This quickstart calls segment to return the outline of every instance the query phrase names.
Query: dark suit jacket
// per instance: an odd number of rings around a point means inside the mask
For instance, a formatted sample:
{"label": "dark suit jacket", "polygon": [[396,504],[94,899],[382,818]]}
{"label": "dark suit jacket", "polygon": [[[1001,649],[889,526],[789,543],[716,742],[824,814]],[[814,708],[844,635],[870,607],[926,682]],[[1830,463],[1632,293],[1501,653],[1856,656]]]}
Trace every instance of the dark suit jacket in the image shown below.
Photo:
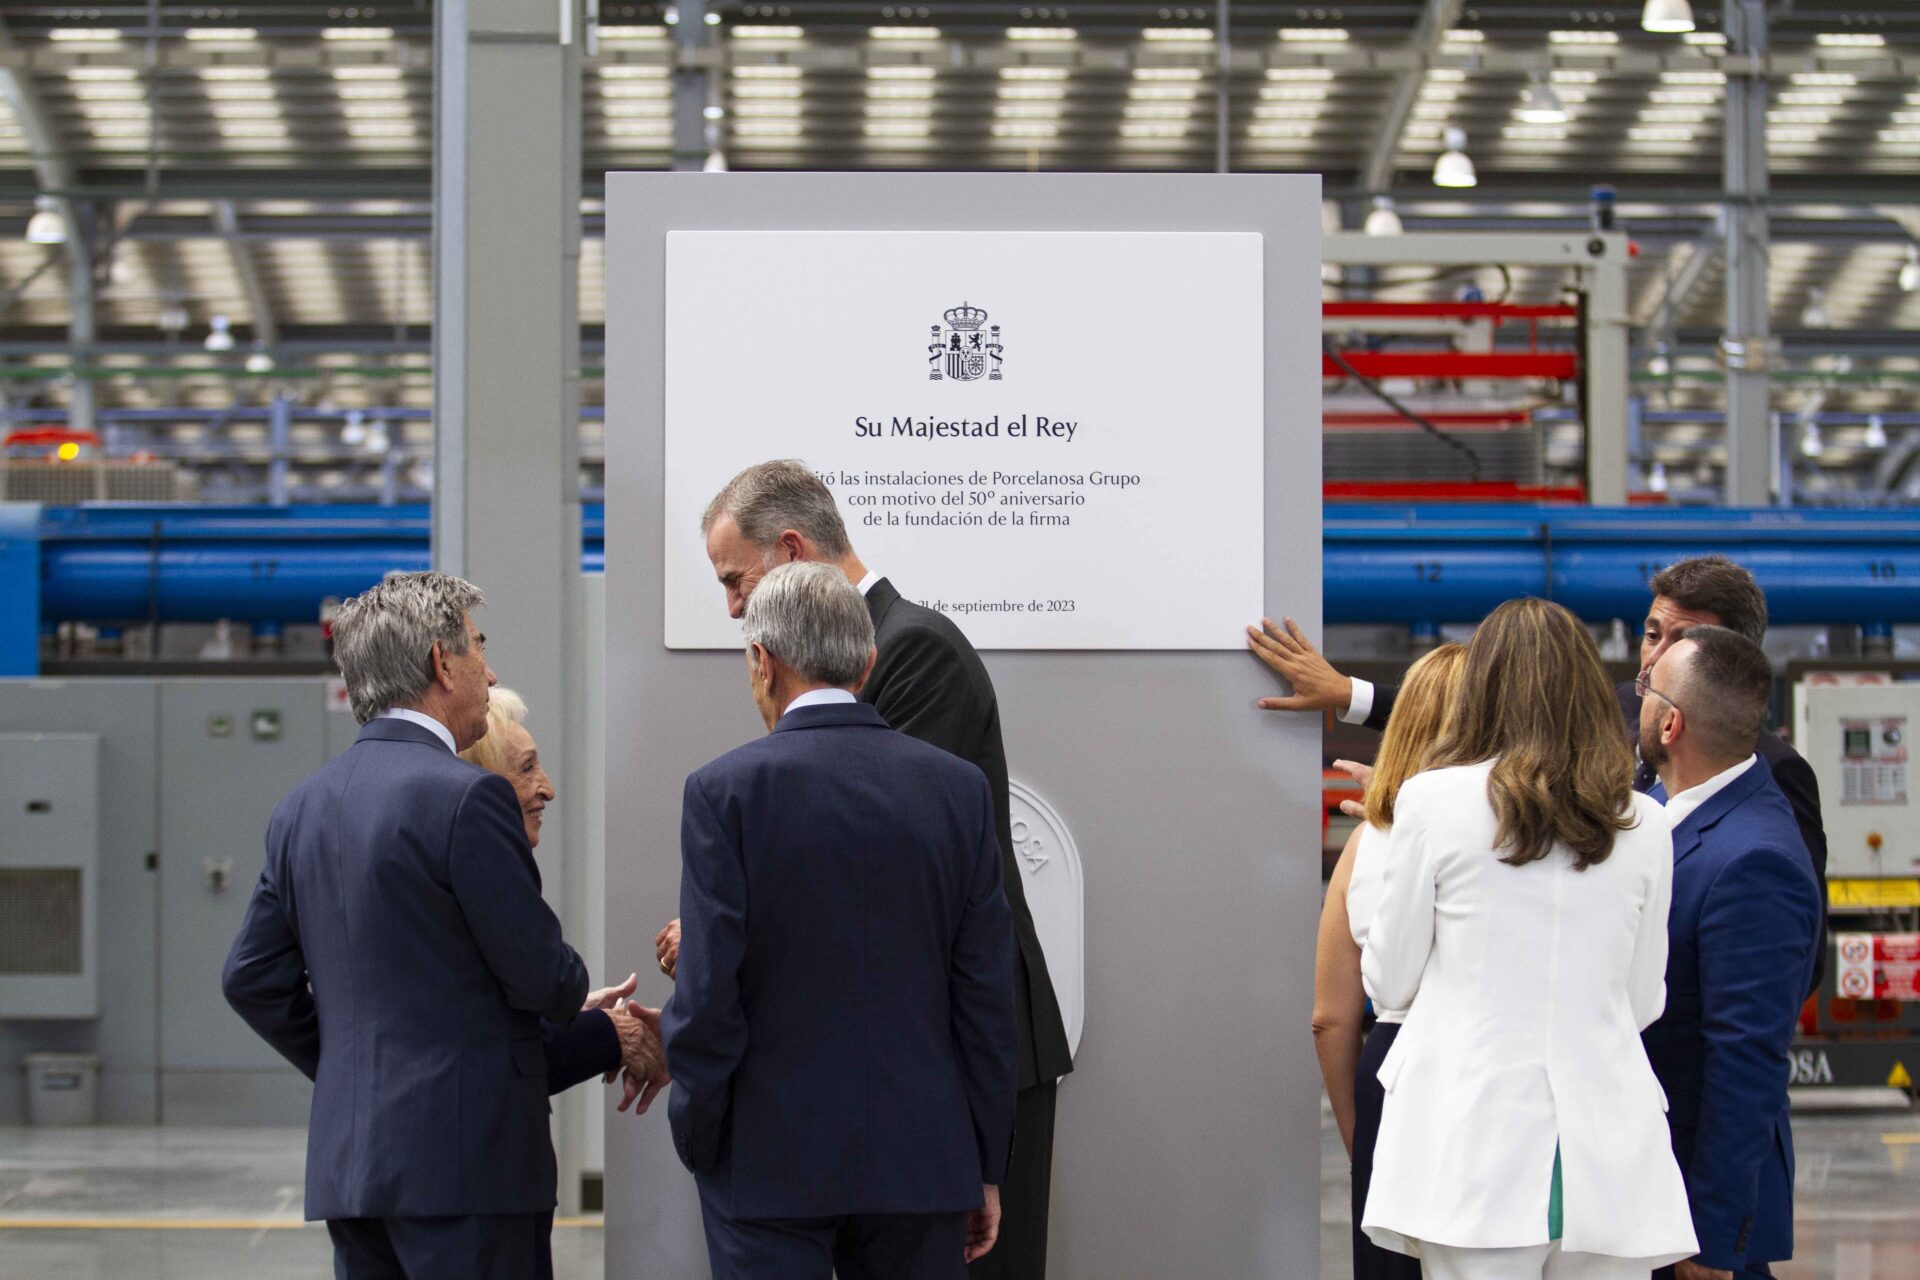
{"label": "dark suit jacket", "polygon": [[546,1066],[540,1019],[568,1025],[587,993],[587,973],[540,894],[540,880],[510,783],[456,757],[428,729],[398,720],[375,720],[364,727],[353,747],[302,782],[277,808],[267,829],[265,866],[224,971],[226,998],[257,1032],[315,1082],[305,1183],[307,1218],[453,1216],[542,1212],[556,1203],[555,1157],[549,1139]]}
{"label": "dark suit jacket", "polygon": [[548,1094],[556,1094],[621,1067],[621,1056],[618,1035],[608,1014],[598,1009],[578,1013],[570,1024],[561,1025],[543,1021],[541,1028]]}
{"label": "dark suit jacket", "polygon": [[1788,1111],[1789,1049],[1820,938],[1820,897],[1792,811],[1769,770],[1755,765],[1686,817],[1674,832],[1675,860],[1665,1012],[1643,1035],[1648,1055],[1666,1093],[1675,1154],[1685,1178],[1703,1265],[1744,1275],[1748,1265],[1792,1257],[1793,1150]]}
{"label": "dark suit jacket", "polygon": [[[1825,938],[1827,841],[1824,831],[1816,779],[1810,764],[1779,734],[1763,730],[1755,749],[1790,805],[1820,891],[1822,910],[1821,944],[1817,951],[1807,994],[1816,993],[1822,980],[1826,955]],[[1638,744],[1641,700],[1631,681],[1617,686],[1615,692],[1627,724],[1630,741]],[[1659,779],[1652,766],[1642,760],[1637,766],[1634,789],[1650,794]]]}
{"label": "dark suit jacket", "polygon": [[1012,933],[988,784],[977,768],[890,729],[873,707],[845,702],[790,710],[771,733],[702,767],[686,782],[683,814],[682,943],[675,989],[661,1016],[672,1085],[668,1111],[677,1151],[700,1181],[703,1198],[730,1217],[749,1219],[944,1212],[978,1207],[982,1184],[1003,1182],[1012,1141],[1016,1084]]}
{"label": "dark suit jacket", "polygon": [[994,797],[995,828],[1001,851],[1004,888],[1013,913],[1017,949],[1016,987],[1020,1036],[1019,1079],[1022,1090],[1071,1073],[1073,1064],[1063,1019],[1024,891],[1024,880],[1012,843],[1008,773],[994,688],[984,665],[962,632],[945,615],[905,600],[887,578],[881,578],[865,596],[875,626],[878,657],[860,698],[876,708],[892,728],[972,762],[986,775]]}

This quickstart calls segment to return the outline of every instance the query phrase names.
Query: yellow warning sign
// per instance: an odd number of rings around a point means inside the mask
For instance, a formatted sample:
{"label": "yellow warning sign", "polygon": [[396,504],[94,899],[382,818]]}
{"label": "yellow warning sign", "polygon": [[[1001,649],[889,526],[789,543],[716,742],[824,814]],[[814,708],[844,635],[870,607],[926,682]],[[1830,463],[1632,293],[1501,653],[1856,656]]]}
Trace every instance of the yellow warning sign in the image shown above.
{"label": "yellow warning sign", "polygon": [[1828,884],[1830,904],[1833,908],[1860,908],[1871,909],[1920,907],[1920,878],[1895,878],[1891,879],[1831,879]]}
{"label": "yellow warning sign", "polygon": [[1887,1086],[1895,1088],[1911,1088],[1913,1084],[1913,1079],[1902,1062],[1896,1062],[1887,1079]]}

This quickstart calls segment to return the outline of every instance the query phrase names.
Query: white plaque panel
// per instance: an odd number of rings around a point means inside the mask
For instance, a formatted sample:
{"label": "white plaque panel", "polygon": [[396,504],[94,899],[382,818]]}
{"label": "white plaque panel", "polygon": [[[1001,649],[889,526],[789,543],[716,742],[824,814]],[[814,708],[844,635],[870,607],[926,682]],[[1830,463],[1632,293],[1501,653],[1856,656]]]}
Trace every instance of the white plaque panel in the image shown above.
{"label": "white plaque panel", "polygon": [[671,232],[666,236],[665,485],[665,641],[672,648],[735,648],[741,642],[706,557],[697,521],[708,499],[744,465],[772,458],[801,458],[833,488],[859,556],[910,597],[954,616],[977,647],[1005,649],[1237,649],[1263,605],[1263,245],[1259,233]]}

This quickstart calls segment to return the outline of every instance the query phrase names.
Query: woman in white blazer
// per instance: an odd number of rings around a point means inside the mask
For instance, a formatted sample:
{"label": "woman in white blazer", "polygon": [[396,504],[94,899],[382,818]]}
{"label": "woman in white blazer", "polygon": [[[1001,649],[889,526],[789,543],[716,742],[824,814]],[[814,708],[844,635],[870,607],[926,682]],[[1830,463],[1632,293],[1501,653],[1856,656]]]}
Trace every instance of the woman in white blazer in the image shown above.
{"label": "woman in white blazer", "polygon": [[1663,1010],[1672,855],[1669,829],[1657,804],[1630,789],[1633,764],[1598,654],[1583,625],[1556,604],[1530,599],[1507,602],[1475,633],[1446,730],[1423,772],[1401,786],[1388,845],[1384,886],[1363,953],[1363,970],[1374,999],[1409,1014],[1378,1075],[1386,1095],[1363,1226],[1376,1243],[1418,1256],[1430,1280],[1634,1280],[1697,1251],[1684,1186],[1670,1147],[1662,1095],[1638,1036]]}

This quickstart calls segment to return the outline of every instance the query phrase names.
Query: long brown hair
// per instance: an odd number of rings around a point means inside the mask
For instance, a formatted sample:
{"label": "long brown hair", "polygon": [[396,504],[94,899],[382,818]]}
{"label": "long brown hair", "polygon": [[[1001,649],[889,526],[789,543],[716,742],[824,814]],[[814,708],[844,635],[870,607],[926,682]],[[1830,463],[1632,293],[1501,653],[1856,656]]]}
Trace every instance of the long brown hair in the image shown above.
{"label": "long brown hair", "polygon": [[1410,668],[1393,706],[1364,798],[1368,823],[1383,829],[1392,825],[1396,795],[1404,781],[1425,767],[1425,759],[1446,725],[1449,702],[1459,682],[1468,650],[1458,643],[1446,643],[1433,649]]}
{"label": "long brown hair", "polygon": [[1580,871],[1610,855],[1615,834],[1635,825],[1629,806],[1633,765],[1616,702],[1590,635],[1569,611],[1548,601],[1528,597],[1504,603],[1484,620],[1471,642],[1450,723],[1426,764],[1430,769],[1496,760],[1487,787],[1498,822],[1495,847],[1509,851],[1502,861],[1515,867],[1546,857],[1557,843],[1568,846]]}

